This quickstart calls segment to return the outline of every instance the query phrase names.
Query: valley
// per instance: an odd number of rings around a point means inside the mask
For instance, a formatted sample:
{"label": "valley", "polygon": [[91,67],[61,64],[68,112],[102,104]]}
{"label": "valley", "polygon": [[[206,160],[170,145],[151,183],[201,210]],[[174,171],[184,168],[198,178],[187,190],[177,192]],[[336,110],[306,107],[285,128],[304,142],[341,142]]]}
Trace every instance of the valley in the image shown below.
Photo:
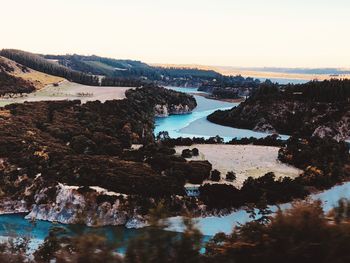
{"label": "valley", "polygon": [[[328,101],[309,102],[292,96],[301,90],[310,96],[307,84],[286,86],[266,82],[260,83],[248,78],[230,77],[225,80],[246,85],[255,84],[247,89],[250,96],[241,102],[229,102],[220,95],[236,96],[248,88],[217,88],[213,79],[210,85],[201,78],[196,79],[200,87],[159,87],[153,82],[125,77],[105,77],[105,83],[84,83],[87,79],[94,81],[97,76],[84,72],[74,74],[84,76],[81,84],[61,77],[78,68],[71,69],[61,65],[57,69],[63,70],[64,74],[37,73],[32,69],[7,59],[3,59],[2,70],[5,80],[18,81],[33,88],[25,90],[6,91],[0,99],[0,140],[1,188],[0,219],[3,223],[0,233],[6,237],[8,226],[21,235],[33,234],[31,246],[35,250],[49,234],[51,228],[57,223],[73,237],[76,233],[69,230],[78,227],[82,232],[90,233],[96,230],[111,237],[111,241],[124,240],[120,252],[125,253],[126,242],[144,233],[152,220],[150,213],[161,203],[167,210],[168,225],[165,232],[186,232],[181,220],[189,214],[194,217],[207,242],[220,231],[227,233],[235,226],[253,221],[247,211],[250,206],[259,206],[262,200],[274,214],[280,206],[284,210],[305,199],[335,200],[348,197],[347,189],[350,172],[349,147],[343,140],[347,138],[346,122],[347,106],[345,101],[333,103],[340,98],[326,97]],[[325,127],[295,126],[290,116],[291,108],[297,112],[298,119],[304,108],[315,114],[309,122],[310,114],[304,117],[308,122]],[[324,121],[335,116],[345,123],[344,130],[334,129],[334,123]],[[40,63],[35,66],[57,63],[35,55],[28,55],[26,63],[36,58]],[[197,195],[191,196],[186,191],[187,186],[196,187]],[[198,156],[183,156],[183,151],[192,151],[198,149]],[[330,203],[323,203],[323,209],[328,212],[332,209]],[[347,93],[347,81],[339,81],[339,85],[344,85]],[[19,231],[24,226],[29,228],[28,232]],[[226,178],[231,171],[232,178]],[[320,131],[310,133],[312,129]],[[12,219],[15,226],[10,226]],[[19,69],[26,72],[18,73]]]}

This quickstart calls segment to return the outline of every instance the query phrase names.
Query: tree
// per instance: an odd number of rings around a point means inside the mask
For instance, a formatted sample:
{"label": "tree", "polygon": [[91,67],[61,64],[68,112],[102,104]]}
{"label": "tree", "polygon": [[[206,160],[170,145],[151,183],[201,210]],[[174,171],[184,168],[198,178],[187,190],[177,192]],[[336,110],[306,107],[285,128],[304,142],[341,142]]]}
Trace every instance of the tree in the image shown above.
{"label": "tree", "polygon": [[166,263],[171,261],[170,255],[172,255],[173,248],[172,244],[172,240],[176,234],[163,230],[169,225],[166,219],[167,212],[164,205],[164,202],[159,202],[156,207],[150,210],[150,215],[149,220],[150,226],[143,234],[136,238],[130,241],[126,252],[125,259],[125,263],[153,263],[162,262]]}
{"label": "tree", "polygon": [[232,181],[231,182],[236,180],[236,178],[237,178],[235,173],[232,171],[228,171],[230,172],[227,172],[226,176],[226,180],[228,181]]}
{"label": "tree", "polygon": [[170,139],[169,132],[167,131],[162,131],[158,133],[156,137],[156,140],[159,141],[169,140]]}
{"label": "tree", "polygon": [[174,263],[197,263],[202,262],[200,259],[200,251],[203,245],[202,240],[203,237],[201,232],[196,228],[195,224],[191,218],[184,217],[183,222],[185,228],[184,232],[179,240],[175,242],[175,258]]}
{"label": "tree", "polygon": [[257,204],[257,209],[259,210],[258,214],[259,216],[257,220],[258,223],[265,224],[269,223],[271,219],[271,214],[272,212],[268,206],[266,197],[266,193],[265,195],[264,193],[260,200]]}
{"label": "tree", "polygon": [[189,149],[184,149],[182,152],[181,156],[184,158],[191,158],[192,156],[192,151]]}
{"label": "tree", "polygon": [[89,235],[82,235],[71,239],[67,246],[65,246],[60,250],[56,254],[55,258],[57,263],[122,263],[123,261],[121,257],[115,253],[116,247],[108,243],[105,237],[98,235],[87,234]]}
{"label": "tree", "polygon": [[66,233],[65,229],[61,227],[55,227],[51,229],[50,228],[49,234],[45,239],[43,244],[41,244],[37,251],[34,254],[35,260],[39,262],[50,262],[51,260],[55,258],[55,254],[61,247],[62,240],[60,239],[60,235],[62,235]]}
{"label": "tree", "polygon": [[199,151],[198,148],[193,148],[192,151],[192,155],[194,156],[198,156],[199,155]]}
{"label": "tree", "polygon": [[214,169],[211,173],[211,180],[217,182],[219,182],[221,178],[220,174],[221,174],[218,170]]}
{"label": "tree", "polygon": [[150,210],[150,225],[142,235],[130,241],[125,257],[125,263],[156,263],[160,262],[165,263],[200,263],[200,250],[202,247],[202,235],[191,219],[185,217],[183,222],[185,227],[185,230],[183,234],[177,234],[164,230],[168,225],[166,218],[167,214],[163,202],[160,202],[155,208]]}
{"label": "tree", "polygon": [[271,218],[271,222],[264,224],[255,221],[247,223],[237,228],[229,235],[220,234],[207,244],[206,260],[211,263],[219,262],[255,263],[268,262],[275,263],[284,262],[289,263],[300,262],[307,263],[316,262],[323,263],[334,261],[341,263],[350,261],[350,257],[348,252],[350,239],[350,227],[349,223],[337,224],[330,223],[325,217],[322,209],[321,202],[317,201],[313,203],[301,203],[294,206],[290,209],[282,211],[280,210]]}

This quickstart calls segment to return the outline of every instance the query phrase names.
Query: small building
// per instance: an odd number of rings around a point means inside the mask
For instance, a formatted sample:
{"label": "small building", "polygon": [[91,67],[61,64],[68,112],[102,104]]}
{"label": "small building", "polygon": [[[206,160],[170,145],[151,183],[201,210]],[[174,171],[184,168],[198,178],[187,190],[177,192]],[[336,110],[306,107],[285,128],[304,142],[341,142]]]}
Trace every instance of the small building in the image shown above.
{"label": "small building", "polygon": [[187,195],[187,196],[192,197],[198,197],[200,194],[200,190],[199,192],[200,185],[198,184],[185,184],[184,189],[185,187],[185,191]]}

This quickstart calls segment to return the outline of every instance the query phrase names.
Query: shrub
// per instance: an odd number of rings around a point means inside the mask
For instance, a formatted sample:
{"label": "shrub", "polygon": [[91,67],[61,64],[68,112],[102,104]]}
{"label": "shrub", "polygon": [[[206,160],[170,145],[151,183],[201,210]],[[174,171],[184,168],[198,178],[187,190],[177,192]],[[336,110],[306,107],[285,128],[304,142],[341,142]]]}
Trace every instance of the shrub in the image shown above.
{"label": "shrub", "polygon": [[220,175],[221,173],[217,170],[216,169],[212,171],[211,174],[211,180],[216,182],[220,181],[221,177]]}
{"label": "shrub", "polygon": [[185,158],[191,158],[192,156],[192,151],[189,149],[184,149],[182,152],[182,157]]}
{"label": "shrub", "polygon": [[198,156],[199,154],[199,150],[197,148],[193,148],[192,151],[192,155],[194,156]]}
{"label": "shrub", "polygon": [[232,171],[228,171],[230,172],[227,172],[226,176],[226,180],[229,181],[235,181],[237,177],[236,178],[236,174]]}

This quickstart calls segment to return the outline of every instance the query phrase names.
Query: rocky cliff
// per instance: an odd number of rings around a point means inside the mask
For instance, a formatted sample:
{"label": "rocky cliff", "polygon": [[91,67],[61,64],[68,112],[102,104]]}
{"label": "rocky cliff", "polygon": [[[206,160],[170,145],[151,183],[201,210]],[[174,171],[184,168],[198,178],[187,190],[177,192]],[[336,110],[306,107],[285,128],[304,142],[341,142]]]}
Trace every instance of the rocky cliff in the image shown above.
{"label": "rocky cliff", "polygon": [[35,203],[31,208],[29,213],[26,218],[31,219],[52,221],[67,224],[85,224],[89,226],[122,225],[127,225],[130,227],[140,227],[145,224],[145,220],[140,216],[134,213],[132,209],[126,209],[128,205],[128,196],[110,191],[100,187],[85,187],[63,185],[59,183],[58,185],[52,188],[45,188],[39,191],[35,196]]}
{"label": "rocky cliff", "polygon": [[184,104],[174,105],[170,105],[166,104],[160,105],[162,104],[157,104],[154,108],[155,113],[156,117],[166,117],[170,115],[175,115],[188,114],[192,112],[192,110],[187,104],[183,105]]}

